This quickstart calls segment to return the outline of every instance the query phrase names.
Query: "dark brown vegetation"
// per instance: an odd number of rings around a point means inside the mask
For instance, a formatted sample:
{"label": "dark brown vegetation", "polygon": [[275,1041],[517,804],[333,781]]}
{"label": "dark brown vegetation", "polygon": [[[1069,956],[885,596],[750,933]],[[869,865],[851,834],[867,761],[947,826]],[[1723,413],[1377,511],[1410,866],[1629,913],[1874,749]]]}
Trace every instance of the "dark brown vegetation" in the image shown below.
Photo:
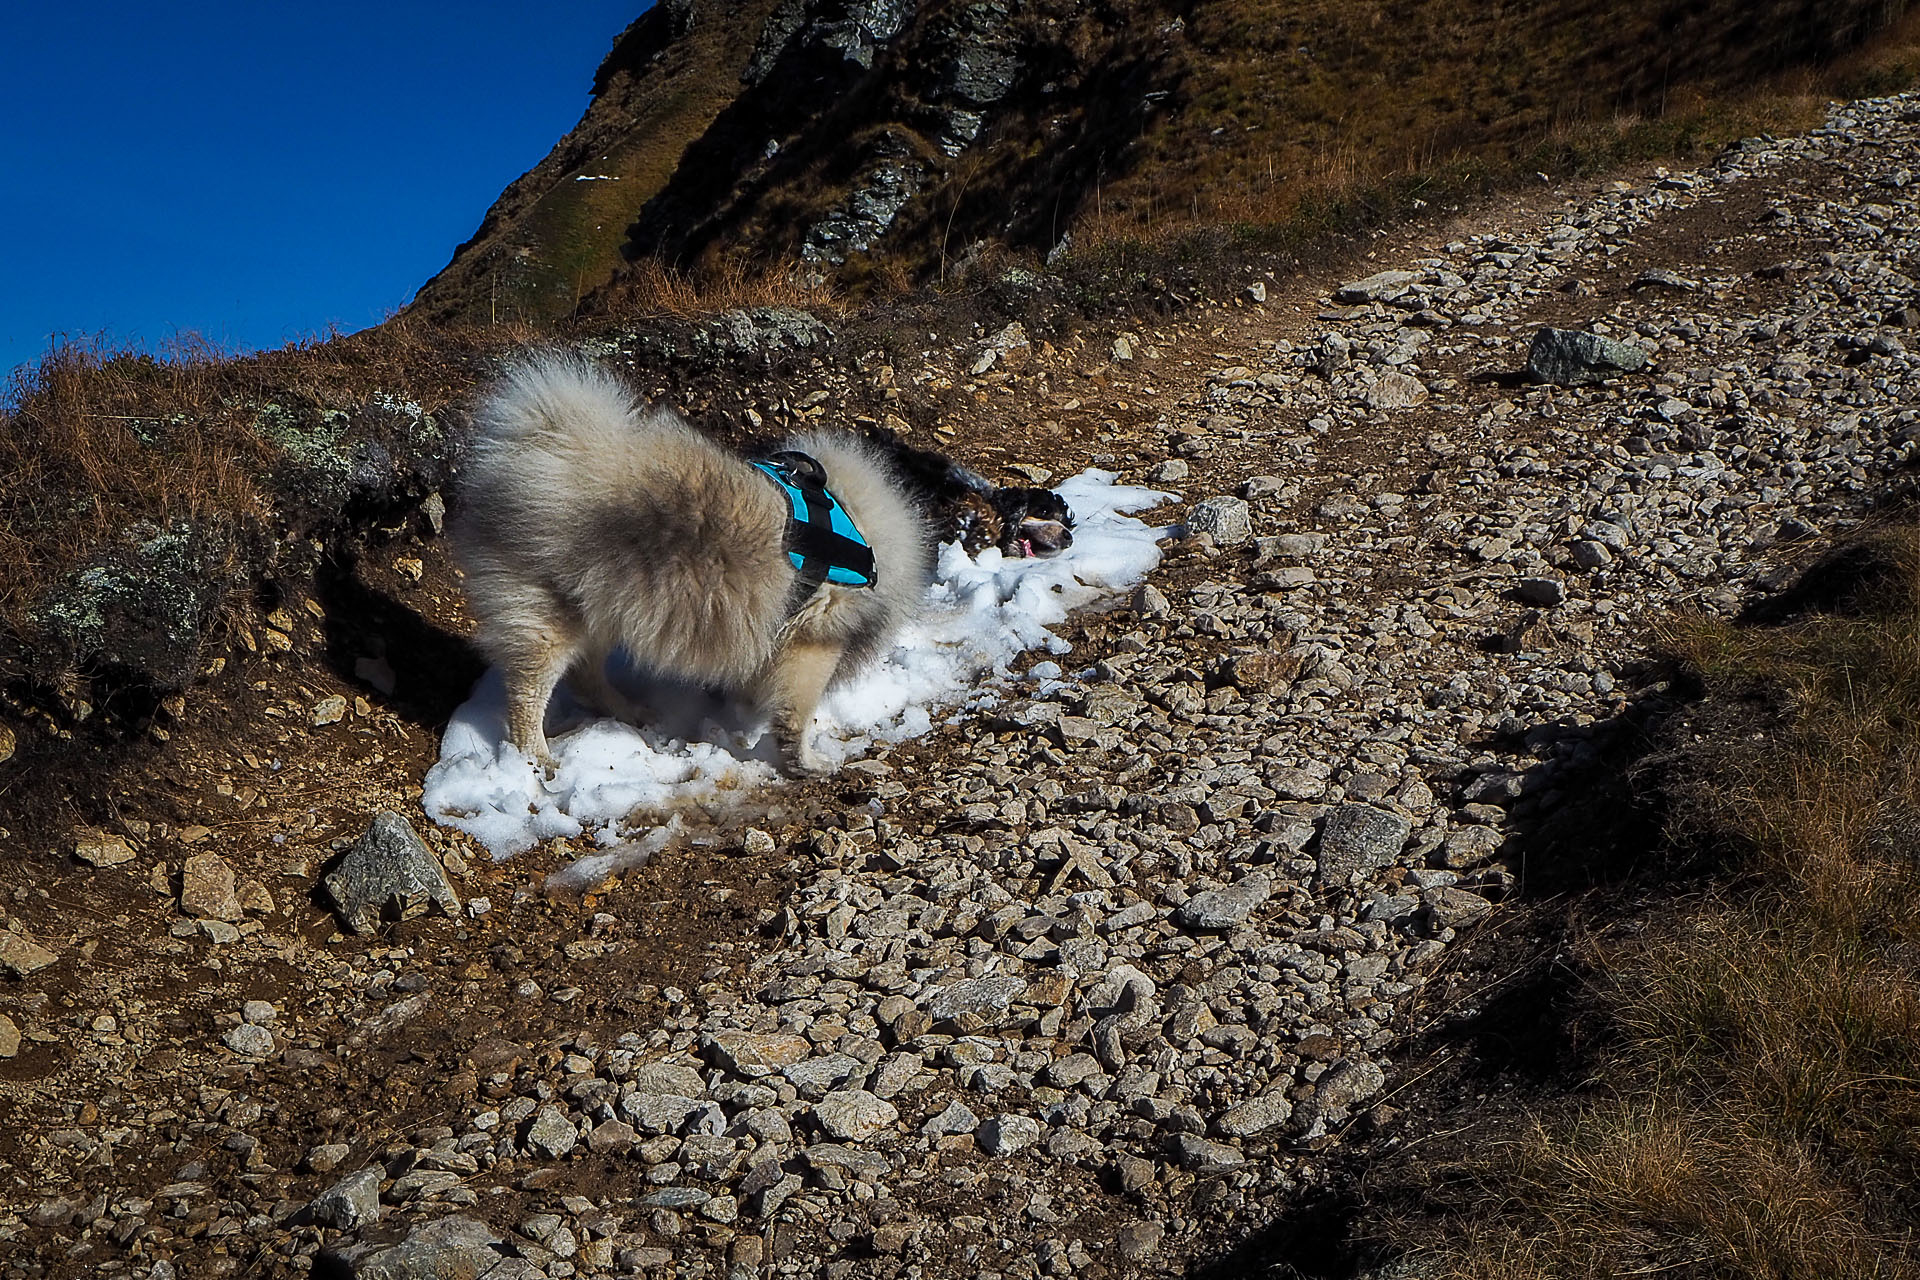
{"label": "dark brown vegetation", "polygon": [[1671,805],[1674,848],[1710,859],[1708,878],[1590,945],[1592,1031],[1609,1039],[1586,1103],[1545,1115],[1529,1134],[1459,1160],[1437,1177],[1449,1212],[1402,1229],[1429,1274],[1467,1276],[1863,1277],[1920,1275],[1920,1208],[1911,1191],[1920,1168],[1920,838],[1920,528],[1883,530],[1823,560],[1762,617],[1739,625],[1698,619],[1673,626],[1667,643],[1705,695],[1672,729],[1677,751],[1647,765]]}
{"label": "dark brown vegetation", "polygon": [[51,589],[106,548],[144,531],[185,522],[219,550],[208,570],[237,575],[249,559],[246,548],[315,534],[347,514],[357,478],[328,476],[322,450],[368,448],[385,460],[380,480],[398,477],[419,459],[419,442],[399,439],[465,392],[486,353],[531,335],[517,326],[480,331],[434,329],[401,320],[358,334],[237,358],[185,339],[159,356],[87,343],[65,343],[15,378],[0,412],[0,553],[9,569],[0,579],[0,636],[7,637],[5,673],[19,675],[23,652],[45,638],[36,614]]}

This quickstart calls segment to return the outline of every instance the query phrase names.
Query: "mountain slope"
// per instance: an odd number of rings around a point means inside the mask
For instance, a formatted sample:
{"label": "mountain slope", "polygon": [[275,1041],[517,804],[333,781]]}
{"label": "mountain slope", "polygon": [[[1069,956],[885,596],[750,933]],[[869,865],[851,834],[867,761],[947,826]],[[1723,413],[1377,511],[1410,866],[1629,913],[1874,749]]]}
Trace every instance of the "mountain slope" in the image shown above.
{"label": "mountain slope", "polygon": [[994,243],[1046,255],[1077,227],[1080,243],[1219,224],[1281,228],[1353,196],[1398,187],[1401,208],[1537,169],[1564,169],[1632,147],[1670,150],[1783,125],[1864,49],[1899,44],[1905,3],[1704,0],[1461,7],[1446,0],[835,0],[684,0],[649,11],[625,34],[596,77],[596,97],[579,126],[534,170],[507,190],[476,234],[414,304],[434,317],[544,319],[568,313],[643,260],[683,269],[775,270],[858,288],[875,275],[897,284],[937,277],[970,246]]}
{"label": "mountain slope", "polygon": [[449,265],[420,289],[409,310],[433,319],[499,320],[566,315],[584,291],[605,281],[621,263],[619,250],[631,212],[668,181],[686,145],[703,134],[736,92],[738,75],[775,0],[681,0],[653,6],[624,31],[595,74],[591,108],[540,164],[509,186],[487,212],[474,236],[457,249]]}

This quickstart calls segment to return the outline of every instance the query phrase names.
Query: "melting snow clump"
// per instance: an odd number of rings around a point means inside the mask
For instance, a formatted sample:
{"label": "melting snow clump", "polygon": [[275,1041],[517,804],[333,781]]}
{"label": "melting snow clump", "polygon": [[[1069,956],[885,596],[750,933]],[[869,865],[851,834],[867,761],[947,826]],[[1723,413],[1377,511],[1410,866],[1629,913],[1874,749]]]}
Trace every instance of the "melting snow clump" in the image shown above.
{"label": "melting snow clump", "polygon": [[[504,685],[499,670],[489,671],[446,728],[440,758],[424,778],[422,805],[435,821],[466,831],[502,859],[548,839],[588,834],[613,853],[634,835],[622,823],[632,813],[664,815],[687,807],[717,808],[778,781],[776,741],[753,709],[698,689],[617,671],[618,681],[648,712],[640,725],[594,716],[571,699],[563,683],[548,711],[548,733],[559,768],[549,780],[507,740]],[[1076,519],[1073,547],[1055,558],[1007,560],[993,547],[972,559],[955,543],[942,546],[927,610],[897,636],[892,651],[853,682],[828,694],[815,721],[815,746],[824,759],[837,765],[883,742],[900,742],[929,732],[936,712],[991,705],[996,699],[979,684],[1010,675],[1010,664],[1029,650],[1061,655],[1071,647],[1049,630],[1075,608],[1138,583],[1159,562],[1162,531],[1128,515],[1164,502],[1167,494],[1114,483],[1113,473],[1091,469],[1057,486]],[[1057,679],[1064,673],[1058,663],[1043,661],[1028,668],[1029,680]],[[584,863],[628,864],[629,858],[595,855]],[[650,854],[658,836],[641,842]]]}

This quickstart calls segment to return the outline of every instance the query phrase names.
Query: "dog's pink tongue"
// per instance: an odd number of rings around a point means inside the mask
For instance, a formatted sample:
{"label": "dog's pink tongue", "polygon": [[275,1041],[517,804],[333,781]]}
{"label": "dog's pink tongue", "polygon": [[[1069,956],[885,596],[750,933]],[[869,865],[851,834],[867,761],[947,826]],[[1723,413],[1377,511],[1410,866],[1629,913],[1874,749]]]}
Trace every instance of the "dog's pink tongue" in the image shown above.
{"label": "dog's pink tongue", "polygon": [[1024,558],[1033,558],[1034,554],[1032,547],[1031,541],[1027,539],[1022,539],[1020,544]]}

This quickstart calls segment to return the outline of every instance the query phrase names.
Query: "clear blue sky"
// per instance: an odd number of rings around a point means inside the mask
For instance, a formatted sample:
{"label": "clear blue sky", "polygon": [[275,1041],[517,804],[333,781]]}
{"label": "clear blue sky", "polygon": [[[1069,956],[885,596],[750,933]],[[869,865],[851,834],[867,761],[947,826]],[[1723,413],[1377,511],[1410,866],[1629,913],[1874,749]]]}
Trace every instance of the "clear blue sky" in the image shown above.
{"label": "clear blue sky", "polygon": [[580,119],[599,60],[651,0],[586,0],[553,6],[474,0],[464,4],[101,4],[20,0],[0,5],[0,372],[39,357],[53,333],[96,334],[153,348],[188,330],[235,350],[273,347],[326,330],[364,328],[402,306],[476,228],[490,202]]}

